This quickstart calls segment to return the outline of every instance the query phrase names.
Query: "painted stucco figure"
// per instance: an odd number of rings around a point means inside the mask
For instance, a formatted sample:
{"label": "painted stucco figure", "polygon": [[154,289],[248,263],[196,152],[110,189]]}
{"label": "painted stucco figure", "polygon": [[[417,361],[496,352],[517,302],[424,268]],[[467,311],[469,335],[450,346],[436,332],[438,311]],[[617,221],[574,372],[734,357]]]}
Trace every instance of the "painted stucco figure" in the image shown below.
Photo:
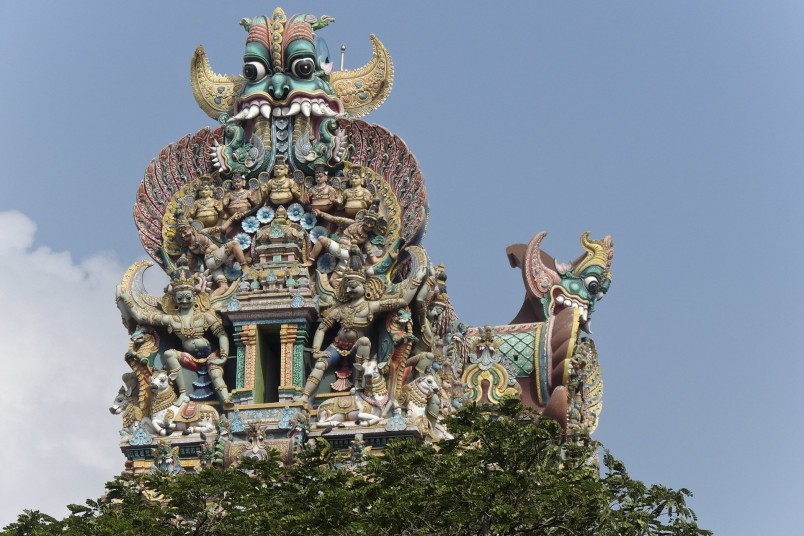
{"label": "painted stucco figure", "polygon": [[[214,74],[200,46],[191,60],[191,89],[202,111],[217,122],[166,146],[147,167],[136,194],[134,220],[145,251],[171,279],[161,298],[147,292],[142,277],[148,262],[135,263],[124,276],[116,297],[132,342],[121,367],[126,371],[110,411],[122,415],[121,447],[132,471],[181,472],[212,464],[235,465],[242,456],[266,457],[272,447],[286,464],[310,441],[329,441],[343,449],[369,443],[379,451],[388,437],[410,436],[433,442],[451,438],[442,419],[468,402],[495,404],[512,395],[560,422],[569,434],[594,431],[602,406],[602,382],[597,348],[590,336],[590,319],[611,284],[612,238],[592,240],[587,232],[581,236],[582,255],[573,262],[562,264],[540,249],[545,233],[505,250],[512,266],[522,269],[525,303],[509,324],[474,327],[463,324],[454,306],[461,292],[484,293],[481,280],[471,289],[447,288],[447,271],[422,245],[430,215],[422,171],[405,142],[383,127],[359,119],[381,105],[390,93],[395,69],[381,41],[371,35],[372,57],[362,69],[337,69],[322,34],[333,18],[303,14],[289,15],[278,8],[270,14],[241,20],[246,35],[241,75]],[[477,255],[490,254],[474,241]],[[450,271],[471,271],[473,266],[457,266]],[[532,229],[514,229],[515,233],[531,235]]]}

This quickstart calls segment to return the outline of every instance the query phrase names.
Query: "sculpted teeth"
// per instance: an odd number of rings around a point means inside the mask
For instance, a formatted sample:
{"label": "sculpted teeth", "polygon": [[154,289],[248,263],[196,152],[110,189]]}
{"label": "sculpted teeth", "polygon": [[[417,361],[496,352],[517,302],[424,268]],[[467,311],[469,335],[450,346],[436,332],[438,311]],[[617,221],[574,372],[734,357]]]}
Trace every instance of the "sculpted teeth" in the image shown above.
{"label": "sculpted teeth", "polygon": [[580,302],[575,301],[560,294],[555,297],[555,302],[566,307],[571,307],[579,310],[582,322],[586,322],[588,319],[588,309],[586,305]]}
{"label": "sculpted teeth", "polygon": [[287,117],[294,116],[300,113],[307,117],[313,116],[334,117],[339,116],[339,113],[335,111],[322,99],[296,98],[286,106],[280,106],[272,107],[269,102],[263,99],[258,99],[243,104],[241,111],[231,118],[230,121],[238,122],[252,119],[260,115],[266,118],[277,117]]}
{"label": "sculpted teeth", "polygon": [[240,121],[246,118],[246,116],[249,112],[249,108],[245,108],[238,113],[238,114],[231,118],[231,121]]}
{"label": "sculpted teeth", "polygon": [[260,114],[260,107],[255,104],[250,106],[248,113],[246,116],[246,119],[252,119],[258,115]]}

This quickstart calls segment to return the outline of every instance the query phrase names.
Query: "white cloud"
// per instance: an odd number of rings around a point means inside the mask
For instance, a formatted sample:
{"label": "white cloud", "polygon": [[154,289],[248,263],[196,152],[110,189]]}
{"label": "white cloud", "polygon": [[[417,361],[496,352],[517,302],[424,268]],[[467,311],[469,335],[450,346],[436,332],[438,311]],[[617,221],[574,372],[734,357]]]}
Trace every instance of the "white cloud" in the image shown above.
{"label": "white cloud", "polygon": [[0,425],[3,431],[3,474],[0,489],[0,527],[12,522],[23,509],[36,509],[55,516],[64,516],[68,503],[82,503],[87,498],[96,498],[103,494],[103,484],[123,469],[124,459],[117,446],[120,417],[109,415],[108,408],[121,383],[120,376],[125,370],[123,357],[128,339],[114,303],[114,290],[125,269],[113,260],[99,255],[77,263],[68,252],[56,252],[46,247],[33,247],[36,224],[22,213],[0,211],[0,341],[3,345]]}

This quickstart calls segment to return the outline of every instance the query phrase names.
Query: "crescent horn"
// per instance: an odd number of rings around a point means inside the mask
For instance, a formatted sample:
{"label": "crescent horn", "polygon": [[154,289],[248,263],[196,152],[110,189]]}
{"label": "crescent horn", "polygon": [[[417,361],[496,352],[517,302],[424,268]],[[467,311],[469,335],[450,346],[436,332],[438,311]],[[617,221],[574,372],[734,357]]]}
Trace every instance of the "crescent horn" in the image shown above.
{"label": "crescent horn", "polygon": [[221,114],[233,112],[235,108],[236,98],[242,91],[244,84],[244,78],[239,75],[224,75],[216,74],[211,68],[202,44],[196,48],[191,61],[190,78],[193,94],[200,108],[211,118],[217,120]]}
{"label": "crescent horn", "polygon": [[386,100],[392,88],[394,70],[391,58],[382,43],[372,33],[371,37],[373,48],[373,57],[366,65],[358,69],[333,72],[330,76],[330,84],[342,102],[346,113],[351,117],[355,118],[363,116],[376,109]]}
{"label": "crescent horn", "polygon": [[147,293],[144,286],[143,277],[145,270],[154,264],[152,262],[143,260],[135,263],[128,268],[116,290],[116,299],[122,318],[124,324],[130,332],[133,332],[137,324],[130,312],[133,309],[159,311],[159,299],[156,297]]}
{"label": "crescent horn", "polygon": [[535,297],[540,298],[545,295],[551,286],[560,282],[560,277],[555,271],[543,264],[540,256],[541,250],[540,245],[547,233],[545,232],[540,232],[531,240],[527,247],[525,255],[525,266],[523,270],[523,275],[529,292]]}
{"label": "crescent horn", "polygon": [[611,237],[607,236],[600,240],[589,240],[589,232],[585,232],[581,235],[580,242],[586,251],[586,255],[578,262],[575,263],[574,271],[579,274],[586,268],[591,265],[595,264],[605,268],[606,272],[610,271],[611,260],[613,256],[613,247]]}

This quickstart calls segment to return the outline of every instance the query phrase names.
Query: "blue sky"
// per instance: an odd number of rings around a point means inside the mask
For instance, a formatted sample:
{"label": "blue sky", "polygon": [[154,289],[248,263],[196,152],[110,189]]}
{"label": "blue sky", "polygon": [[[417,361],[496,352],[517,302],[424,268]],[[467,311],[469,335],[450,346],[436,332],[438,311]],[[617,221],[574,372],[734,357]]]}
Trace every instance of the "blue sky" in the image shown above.
{"label": "blue sky", "polygon": [[[397,72],[389,101],[366,118],[402,136],[417,157],[427,185],[432,217],[425,244],[432,260],[446,264],[450,297],[468,324],[505,324],[517,313],[523,293],[519,272],[508,268],[504,247],[548,230],[543,248],[564,262],[580,255],[579,234],[613,235],[615,247],[612,288],[592,320],[605,380],[604,409],[597,435],[639,479],[692,489],[701,525],[724,535],[795,534],[804,497],[804,471],[794,452],[803,439],[799,381],[802,376],[801,279],[794,272],[804,259],[799,242],[804,194],[804,6],[799,2],[647,2],[353,3],[296,2],[283,4],[285,11],[332,15],[337,21],[320,32],[333,51],[347,44],[347,69],[364,65],[371,53],[368,35],[374,32],[389,49]],[[100,494],[103,483],[123,467],[115,439],[119,421],[105,410],[120,385],[126,338],[111,297],[127,265],[143,256],[130,211],[145,165],[167,144],[212,123],[196,106],[189,85],[189,61],[195,47],[203,42],[216,72],[240,72],[244,35],[239,19],[272,12],[274,5],[261,2],[143,2],[124,6],[106,2],[30,2],[0,3],[0,84],[5,102],[0,207],[0,339],[6,342],[4,390],[0,391],[0,419],[13,452],[0,486],[0,526],[28,506],[61,515],[64,504]]]}

